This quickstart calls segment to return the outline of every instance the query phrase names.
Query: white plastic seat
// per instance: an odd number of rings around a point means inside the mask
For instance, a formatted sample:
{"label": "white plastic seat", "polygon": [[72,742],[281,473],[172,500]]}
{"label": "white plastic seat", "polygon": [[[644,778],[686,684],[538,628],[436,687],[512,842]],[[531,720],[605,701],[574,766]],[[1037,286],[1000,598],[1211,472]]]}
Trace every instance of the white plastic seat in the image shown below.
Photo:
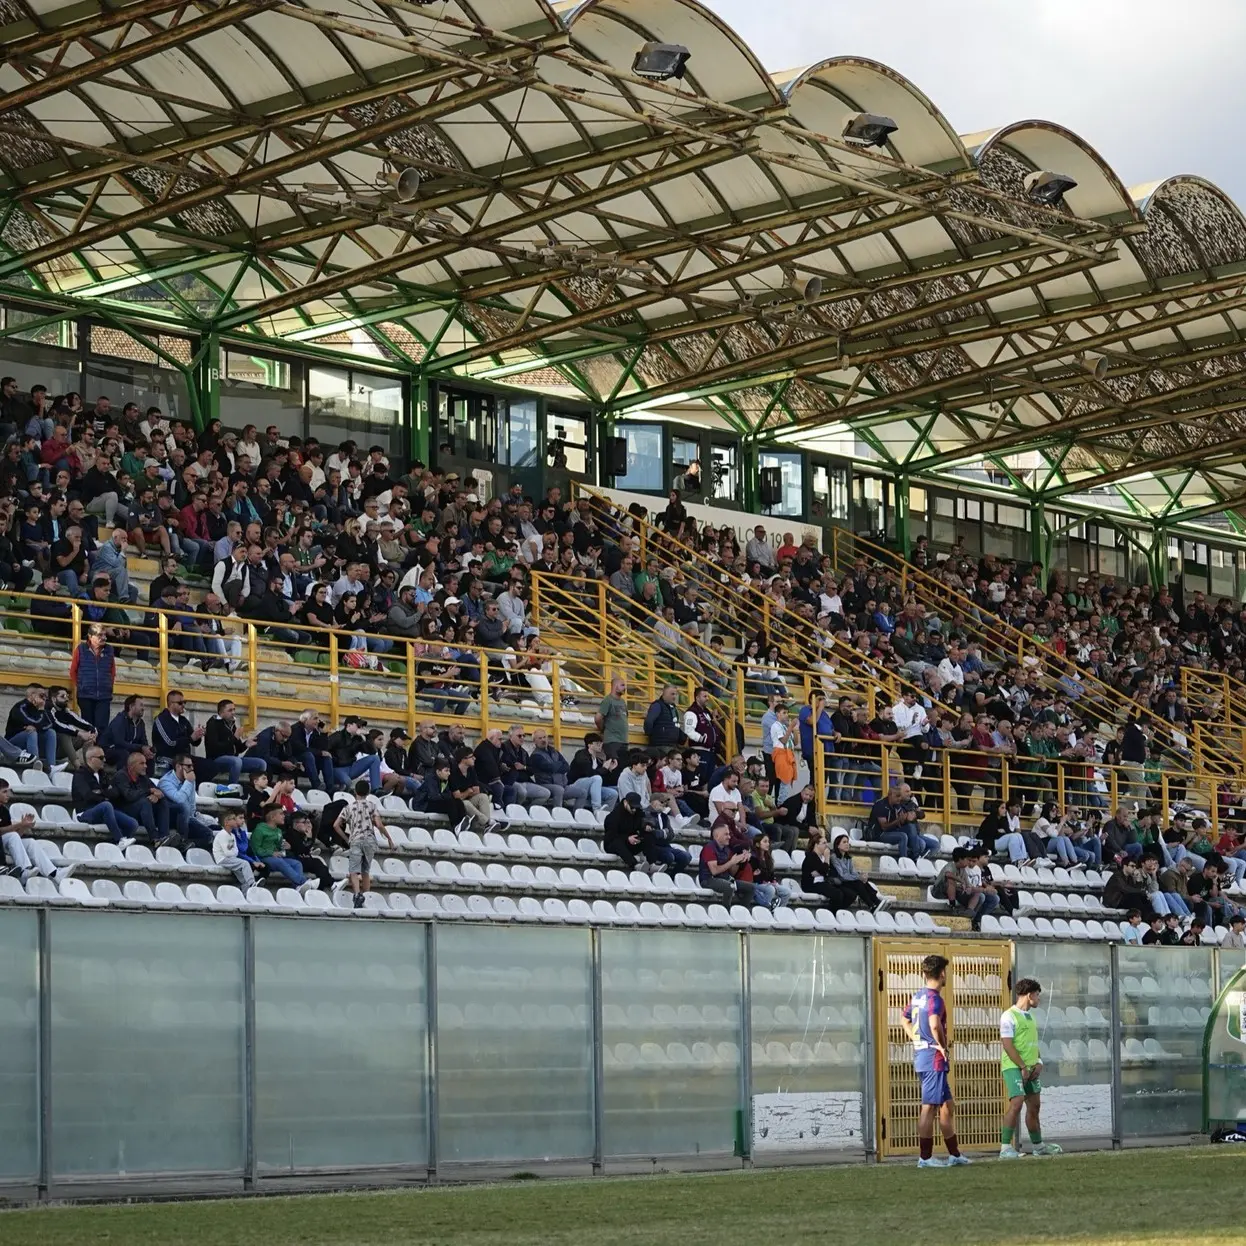
{"label": "white plastic seat", "polygon": [[553,867],[544,865],[536,867],[534,873],[535,883],[540,889],[556,891],[560,888],[559,876]]}
{"label": "white plastic seat", "polygon": [[614,904],[615,918],[616,923],[622,925],[641,925],[640,913],[635,903],[629,900],[619,900]]}
{"label": "white plastic seat", "polygon": [[556,825],[575,825],[575,818],[572,811],[562,806],[555,806],[548,809],[552,822]]}
{"label": "white plastic seat", "polygon": [[185,890],[186,897],[189,902],[199,907],[218,909],[222,906],[216,894],[206,885],[202,883],[189,883]]}
{"label": "white plastic seat", "polygon": [[277,909],[276,897],[264,887],[256,886],[249,889],[246,895],[246,902],[251,908]]}
{"label": "white plastic seat", "polygon": [[287,887],[279,889],[276,895],[277,907],[283,910],[303,912],[305,908],[303,897],[296,890]]}
{"label": "white plastic seat", "polygon": [[728,911],[728,921],[734,927],[744,929],[752,929],[754,925],[752,914],[749,908],[741,904],[733,904]]}
{"label": "white plastic seat", "polygon": [[[97,879],[92,882],[91,889],[93,896],[110,904],[124,903],[123,893],[117,883],[110,879]],[[11,881],[16,883],[16,879],[0,878],[0,888],[6,882]]]}
{"label": "white plastic seat", "polygon": [[107,907],[109,903],[107,899],[94,895],[87,887],[83,880],[76,878],[63,879],[59,884],[59,890],[63,899],[90,907]]}
{"label": "white plastic seat", "polygon": [[433,864],[426,860],[420,859],[413,859],[407,863],[407,868],[410,879],[422,885],[429,885],[436,877]]}
{"label": "white plastic seat", "polygon": [[467,901],[468,915],[483,920],[493,919],[494,914],[493,906],[488,898],[480,895],[473,895],[468,897]]}
{"label": "white plastic seat", "polygon": [[184,872],[189,868],[181,851],[170,846],[163,846],[156,849],[155,858],[157,863],[167,869]]}
{"label": "white plastic seat", "polygon": [[544,919],[544,912],[540,903],[533,898],[525,895],[519,899],[517,906],[517,916],[520,921],[536,922]]}
{"label": "white plastic seat", "polygon": [[168,901],[160,902],[153,893],[149,885],[145,882],[137,880],[127,880],[122,888],[125,899],[148,907],[172,907]]}
{"label": "white plastic seat", "polygon": [[684,906],[684,916],[685,926],[704,927],[709,926],[709,920],[706,908],[700,904],[692,903]]}
{"label": "white plastic seat", "polygon": [[94,845],[94,857],[96,862],[115,867],[122,867],[126,864],[124,855],[117,845],[109,841],[103,841]]}
{"label": "white plastic seat", "polygon": [[432,833],[432,840],[434,848],[441,852],[457,856],[459,852],[459,842],[453,831],[443,827],[438,827]]}
{"label": "white plastic seat", "polygon": [[527,813],[527,820],[529,825],[536,826],[551,827],[555,824],[549,810],[542,806],[534,804],[529,807]]}
{"label": "white plastic seat", "polygon": [[452,861],[438,860],[434,865],[434,875],[438,882],[448,885],[455,885],[462,881],[458,865]]}
{"label": "white plastic seat", "polygon": [[577,892],[583,889],[583,879],[580,872],[571,867],[562,867],[558,872],[559,885],[564,890]]}
{"label": "white plastic seat", "polygon": [[522,920],[514,900],[508,896],[494,896],[493,905],[495,918],[502,921],[511,921]]}
{"label": "white plastic seat", "polygon": [[589,829],[597,829],[598,823],[591,810],[581,807],[573,811],[573,819],[576,825]]}
{"label": "white plastic seat", "polygon": [[79,841],[67,840],[62,845],[60,853],[64,860],[70,862],[94,862],[95,858],[90,846]]}
{"label": "white plastic seat", "polygon": [[651,876],[639,870],[634,870],[627,877],[628,890],[633,893],[648,894],[654,891],[653,883]]}
{"label": "white plastic seat", "polygon": [[125,859],[127,864],[145,869],[154,869],[158,865],[151,851],[147,846],[140,844],[133,844],[125,849]]}
{"label": "white plastic seat", "polygon": [[[394,918],[406,918],[416,916],[412,898],[407,892],[396,892],[388,894],[388,909],[384,915]],[[309,892],[305,899],[310,907],[311,898],[320,894],[320,892],[315,891]]]}
{"label": "white plastic seat", "polygon": [[802,907],[792,911],[795,927],[802,930],[809,930],[814,928],[816,924],[813,912],[807,908]]}
{"label": "white plastic seat", "polygon": [[662,925],[668,927],[682,927],[686,924],[684,907],[669,900],[661,906]]}
{"label": "white plastic seat", "polygon": [[542,902],[542,920],[551,924],[562,924],[568,922],[569,914],[565,902],[560,899],[551,897]]}
{"label": "white plastic seat", "polygon": [[433,894],[423,893],[414,897],[414,905],[416,914],[423,918],[437,918],[443,915],[440,897]]}
{"label": "white plastic seat", "polygon": [[462,896],[454,894],[445,894],[441,899],[442,915],[447,918],[456,919],[462,919],[470,916],[466,903]]}
{"label": "white plastic seat", "polygon": [[516,833],[510,833],[506,840],[506,849],[507,855],[517,857],[531,857],[537,855],[530,841],[525,837]]}
{"label": "white plastic seat", "polygon": [[494,862],[485,866],[485,878],[488,883],[498,887],[510,889],[513,885],[510,873],[506,866]]}

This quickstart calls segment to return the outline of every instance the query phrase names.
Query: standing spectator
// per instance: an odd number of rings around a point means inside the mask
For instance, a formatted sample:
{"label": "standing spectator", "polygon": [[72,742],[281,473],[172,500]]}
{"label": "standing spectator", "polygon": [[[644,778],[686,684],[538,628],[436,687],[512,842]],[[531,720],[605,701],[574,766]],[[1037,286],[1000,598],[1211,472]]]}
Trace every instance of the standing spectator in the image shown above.
{"label": "standing spectator", "polygon": [[642,729],[651,748],[666,753],[671,747],[679,745],[682,740],[682,733],[677,705],[678,690],[673,684],[666,684],[659,696],[648,708]]}
{"label": "standing spectator", "polygon": [[238,735],[235,703],[226,697],[217,703],[216,712],[207,722],[204,732],[205,765],[196,768],[204,778],[210,779],[221,772],[225,772],[228,784],[238,784],[242,774],[255,774],[267,769],[266,761],[257,757],[241,755],[246,750],[255,746],[255,737],[244,739]]}
{"label": "standing spectator", "polygon": [[1229,933],[1225,935],[1220,945],[1222,949],[1239,950],[1246,949],[1246,916],[1238,912],[1230,920],[1230,928]]}
{"label": "standing spectator", "polygon": [[284,852],[285,839],[284,832],[286,811],[281,804],[273,804],[266,811],[264,820],[256,825],[250,835],[251,850],[262,864],[274,875],[280,875],[302,893],[320,888],[319,880],[306,878],[300,864]]}
{"label": "standing spectator", "polygon": [[7,740],[32,758],[41,758],[49,773],[65,769],[65,764],[57,764],[57,737],[47,702],[47,690],[42,684],[30,683],[27,687],[24,699],[14,703],[9,712],[5,733]]}
{"label": "standing spectator", "polygon": [[115,808],[109,797],[111,792],[104,778],[105,752],[99,745],[90,745],[84,751],[84,766],[73,774],[71,800],[76,820],[94,826],[104,825],[115,843],[122,852],[134,843],[139,824],[133,817]]}
{"label": "standing spectator", "polygon": [[816,774],[814,752],[816,739],[821,741],[823,752],[825,776],[828,788],[828,799],[837,802],[841,799],[841,784],[838,771],[833,760],[838,743],[838,737],[830,714],[826,712],[824,695],[817,692],[810,695],[809,703],[800,710],[798,718],[801,751],[811,782]]}
{"label": "standing spectator", "polygon": [[701,686],[694,694],[693,704],[684,715],[683,729],[686,737],[696,749],[700,760],[698,770],[704,780],[715,765],[721,739],[721,735],[710,710],[710,690]]}
{"label": "standing spectator", "polygon": [[360,780],[353,788],[353,801],[344,808],[335,821],[335,830],[346,834],[349,846],[348,869],[349,884],[353,895],[353,907],[357,910],[364,908],[364,896],[370,891],[372,863],[377,849],[376,835],[378,831],[384,836],[391,850],[395,847],[392,838],[370,800],[370,789],[366,781]]}
{"label": "standing spectator", "polygon": [[609,693],[603,699],[595,716],[595,724],[602,737],[605,755],[617,761],[627,752],[629,737],[628,712],[626,700],[626,682],[620,675],[612,679]]}
{"label": "standing spectator", "polygon": [[116,669],[114,649],[106,642],[106,630],[102,625],[93,624],[88,628],[87,639],[76,647],[71,659],[69,679],[74,688],[80,714],[95,728],[98,737],[102,737],[109,724]]}
{"label": "standing spectator", "polygon": [[33,814],[27,814],[14,824],[8,807],[12,796],[11,786],[6,780],[0,779],[0,843],[12,869],[17,871],[23,887],[31,874],[36,872],[58,884],[72,876],[77,866],[71,863],[56,869],[51,861],[42,843],[23,834],[32,830],[36,819]]}
{"label": "standing spectator", "polygon": [[711,891],[724,903],[729,904],[738,899],[741,904],[751,907],[754,897],[753,883],[736,877],[751,862],[751,849],[745,848],[736,851],[729,846],[730,828],[725,821],[718,821],[713,826],[710,838],[701,851],[697,881],[701,887]]}
{"label": "standing spectator", "polygon": [[245,895],[256,883],[253,866],[258,863],[251,853],[243,815],[240,810],[232,809],[221,813],[220,828],[212,840],[213,861],[229,870]]}

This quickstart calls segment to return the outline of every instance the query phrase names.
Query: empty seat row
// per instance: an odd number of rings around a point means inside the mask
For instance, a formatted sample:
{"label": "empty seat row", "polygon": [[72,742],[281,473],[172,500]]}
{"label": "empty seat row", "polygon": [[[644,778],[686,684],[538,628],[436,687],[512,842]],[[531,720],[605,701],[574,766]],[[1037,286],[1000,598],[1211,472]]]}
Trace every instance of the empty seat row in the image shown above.
{"label": "empty seat row", "polygon": [[1018,895],[1019,904],[1018,913],[1063,914],[1081,914],[1088,913],[1099,915],[1112,910],[1106,910],[1098,896],[1090,895],[1020,891]]}

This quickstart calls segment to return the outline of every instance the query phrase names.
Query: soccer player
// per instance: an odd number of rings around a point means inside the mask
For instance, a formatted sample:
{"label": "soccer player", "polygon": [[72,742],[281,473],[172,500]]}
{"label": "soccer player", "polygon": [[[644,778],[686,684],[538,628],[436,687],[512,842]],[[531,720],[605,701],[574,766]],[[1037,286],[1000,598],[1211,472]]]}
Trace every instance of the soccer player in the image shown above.
{"label": "soccer player", "polygon": [[1002,1075],[1009,1100],[1001,1129],[1000,1159],[1020,1159],[1025,1154],[1015,1145],[1023,1103],[1026,1109],[1026,1124],[1034,1156],[1060,1155],[1062,1149],[1056,1144],[1043,1142],[1040,1123],[1040,1105],[1042,1064],[1035,1020],[1033,1014],[1041,999],[1041,985],[1034,979],[1019,980],[1015,986],[1016,1004],[1002,1014],[1000,1023]]}
{"label": "soccer player", "polygon": [[[920,1156],[918,1166],[924,1168],[964,1165],[971,1162],[960,1153],[955,1132],[955,1109],[948,1079],[949,1061],[946,1025],[946,1008],[940,992],[946,981],[947,958],[937,955],[924,957],[921,967],[925,986],[916,992],[902,1013],[904,1028],[914,1047],[914,1067],[921,1080],[921,1104],[918,1126]],[[936,1115],[948,1154],[947,1161],[933,1157],[934,1129]]]}

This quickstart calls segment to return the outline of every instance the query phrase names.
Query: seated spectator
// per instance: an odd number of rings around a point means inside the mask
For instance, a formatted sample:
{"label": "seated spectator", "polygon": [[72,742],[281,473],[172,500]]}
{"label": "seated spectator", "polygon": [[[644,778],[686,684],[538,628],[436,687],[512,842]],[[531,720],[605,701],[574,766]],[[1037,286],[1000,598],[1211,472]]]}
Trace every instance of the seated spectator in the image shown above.
{"label": "seated spectator", "polygon": [[[268,772],[274,779],[285,778],[295,779],[302,767],[292,751],[292,727],[283,721],[259,730],[250,740],[245,756],[239,758],[242,772],[253,776]],[[238,740],[238,744],[247,745],[247,741]]]}
{"label": "seated spectator", "polygon": [[641,836],[641,849],[645,858],[656,870],[663,869],[672,876],[683,872],[691,862],[691,855],[673,841],[679,826],[680,817],[667,793],[655,792],[651,796],[650,805],[644,816],[644,829]]}
{"label": "seated spectator", "polygon": [[24,753],[30,759],[39,758],[49,773],[65,769],[67,763],[57,763],[57,735],[47,701],[47,690],[42,684],[32,682],[27,686],[24,698],[14,703],[9,711],[5,732],[8,742],[17,747],[13,755],[18,758]]}
{"label": "seated spectator", "polygon": [[187,839],[197,847],[210,848],[216,831],[210,824],[196,816],[196,790],[194,761],[188,754],[175,757],[172,767],[161,776],[158,786],[167,803],[169,818],[169,838],[173,846],[180,848]]}
{"label": "seated spectator", "polygon": [[254,736],[244,739],[238,734],[235,703],[229,698],[218,701],[215,714],[206,723],[203,738],[205,757],[203,763],[195,765],[196,773],[208,781],[224,772],[227,783],[238,784],[242,774],[256,773],[267,768],[266,761],[256,756],[243,756],[245,751],[255,746],[257,740]]}
{"label": "seated spectator", "polygon": [[751,839],[751,834],[748,830],[740,784],[740,775],[735,769],[728,769],[711,791],[709,797],[709,816],[712,822],[722,818],[731,825],[734,834]]}
{"label": "seated spectator", "polygon": [[103,825],[122,852],[134,843],[139,824],[135,819],[115,808],[110,799],[111,789],[104,775],[105,751],[97,745],[90,745],[83,752],[83,767],[74,772],[71,791],[71,800],[75,819],[92,826]]}
{"label": "seated spectator", "polygon": [[[754,900],[754,890],[751,880],[751,851],[747,848],[733,850],[729,845],[731,828],[725,820],[719,820],[712,826],[710,838],[701,851],[698,875],[699,886],[713,892],[721,902],[729,905],[736,901],[751,908]],[[747,871],[748,878],[739,877]]]}
{"label": "seated spectator", "polygon": [[603,829],[603,846],[606,853],[619,857],[629,871],[637,868],[641,857],[641,847],[646,828],[645,813],[639,795],[634,791],[622,796],[619,802],[606,818]]}
{"label": "seated spectator", "polygon": [[168,842],[170,827],[170,808],[165,796],[147,775],[147,760],[143,752],[133,752],[127,759],[124,768],[115,771],[109,795],[109,801],[118,814],[125,814],[142,828],[153,845],[158,847]]}
{"label": "seated spectator", "polygon": [[498,829],[498,824],[493,818],[493,807],[489,794],[483,790],[474,765],[475,755],[470,748],[462,747],[454,755],[454,766],[450,778],[450,792],[453,799],[461,803],[465,813],[455,828],[456,834],[470,828],[482,834]]}
{"label": "seated spectator", "polygon": [[347,836],[349,846],[348,879],[352,892],[354,909],[361,909],[365,905],[364,897],[370,889],[372,863],[377,849],[377,832],[384,836],[389,847],[393,851],[394,843],[379,814],[370,799],[370,790],[366,781],[360,780],[353,788],[353,801],[347,804],[335,821],[335,829]]}
{"label": "seated spectator", "polygon": [[254,868],[260,863],[251,853],[249,841],[242,813],[237,810],[227,810],[221,814],[219,829],[212,840],[212,852],[215,863],[228,869],[245,895],[256,883]]}
{"label": "seated spectator", "polygon": [[602,735],[591,731],[584,738],[584,747],[576,751],[569,766],[568,775],[572,788],[583,779],[596,777],[601,779],[603,807],[610,809],[618,799],[617,782],[619,767],[617,758],[606,756]]}
{"label": "seated spectator", "polygon": [[122,712],[113,717],[99,741],[108,764],[115,768],[123,767],[132,752],[141,752],[150,762],[154,757],[154,752],[149,745],[145,721],[145,703],[140,696],[133,694],[125,698]]}
{"label": "seated spectator", "polygon": [[997,910],[1000,906],[1000,898],[997,890],[986,875],[988,853],[980,845],[966,848],[956,872],[955,889],[955,904],[967,910],[971,915],[971,928],[976,931],[980,930],[982,917]]}
{"label": "seated spectator", "polygon": [[642,812],[648,809],[652,792],[647,772],[648,763],[644,754],[638,750],[631,753],[627,758],[627,764],[618,777],[618,799],[621,804],[629,795],[634,795],[638,798]]}
{"label": "seated spectator", "polygon": [[754,903],[772,910],[789,905],[800,891],[792,881],[777,878],[769,834],[764,831],[755,837],[751,845],[750,854],[751,879],[754,892]]}
{"label": "seated spectator", "polygon": [[337,787],[328,735],[324,732],[325,721],[317,711],[308,709],[302,712],[290,728],[290,736],[287,746],[291,760],[296,762],[311,785],[331,794]]}
{"label": "seated spectator", "polygon": [[907,783],[894,784],[885,796],[876,802],[871,810],[866,831],[866,836],[891,845],[900,855],[916,860],[936,852],[940,841],[921,833],[919,820],[921,815]]}
{"label": "seated spectator", "polygon": [[[1142,939],[1146,929],[1142,921],[1142,915],[1138,909],[1132,909],[1127,913],[1125,923],[1126,929],[1122,931],[1123,942],[1127,945],[1141,945]],[[1246,946],[1245,940],[1242,946]]]}
{"label": "seated spectator", "polygon": [[850,908],[856,897],[844,889],[832,861],[832,851],[824,833],[815,827],[810,829],[808,847],[803,857],[801,869],[801,888],[803,892],[812,894],[821,898],[823,906],[834,912]]}
{"label": "seated spectator", "polygon": [[306,879],[302,866],[294,859],[285,853],[285,829],[286,810],[279,804],[274,804],[266,810],[265,818],[252,829],[250,836],[251,850],[262,864],[266,866],[273,876],[280,876],[301,893],[320,888],[319,879]]}
{"label": "seated spectator", "polygon": [[50,689],[48,707],[52,725],[57,735],[59,753],[68,759],[70,769],[80,765],[82,748],[96,740],[96,731],[93,723],[76,713],[71,706],[69,690],[63,687]]}
{"label": "seated spectator", "polygon": [[455,799],[451,792],[451,777],[452,765],[448,758],[441,756],[436,759],[430,772],[425,775],[420,786],[411,799],[411,805],[414,810],[427,813],[436,813],[448,818],[457,829],[464,829],[468,821],[463,803]]}
{"label": "seated spectator", "polygon": [[1224,937],[1220,945],[1222,949],[1239,950],[1246,949],[1246,916],[1239,912],[1230,919],[1230,930]]}
{"label": "seated spectator", "polygon": [[859,871],[853,860],[849,836],[842,834],[835,837],[829,863],[841,889],[852,899],[871,912],[880,910],[891,902],[892,897],[881,894],[869,881],[866,871]]}
{"label": "seated spectator", "polygon": [[333,763],[334,779],[337,789],[345,789],[350,781],[363,777],[368,778],[370,790],[380,790],[380,756],[367,753],[364,748],[365,740],[363,732],[367,725],[366,720],[356,715],[348,715],[343,721],[342,727],[328,738],[327,745]]}
{"label": "seated spectator", "polygon": [[534,803],[549,804],[551,800],[551,790],[535,781],[528,754],[523,744],[525,734],[521,725],[513,725],[501,747],[500,757],[504,784],[513,794],[512,798],[525,806]]}
{"label": "seated spectator", "polygon": [[783,802],[771,830],[773,841],[788,852],[794,851],[801,835],[812,835],[817,828],[817,811],[815,801],[815,790],[812,784],[807,783]]}
{"label": "seated spectator", "polygon": [[76,867],[72,862],[58,868],[53,865],[42,842],[25,834],[33,829],[36,820],[33,814],[26,814],[14,824],[8,807],[12,796],[11,785],[5,780],[0,778],[0,844],[11,869],[16,871],[23,886],[31,875],[36,873],[58,884],[72,876]]}

